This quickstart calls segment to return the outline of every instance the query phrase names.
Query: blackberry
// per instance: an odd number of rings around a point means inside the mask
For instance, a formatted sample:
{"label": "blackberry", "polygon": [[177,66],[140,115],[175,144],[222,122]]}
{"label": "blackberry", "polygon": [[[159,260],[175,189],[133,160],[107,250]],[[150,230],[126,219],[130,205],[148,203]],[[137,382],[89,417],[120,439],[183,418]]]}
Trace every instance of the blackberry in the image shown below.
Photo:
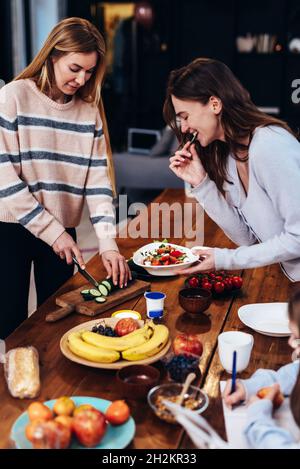
{"label": "blackberry", "polygon": [[166,368],[169,373],[170,377],[175,381],[183,382],[188,374],[193,371],[197,371],[199,364],[199,358],[191,355],[180,354],[172,357],[166,364]]}
{"label": "blackberry", "polygon": [[115,337],[116,335],[115,331],[110,327],[108,326],[106,326],[104,331],[104,335],[106,336]]}
{"label": "blackberry", "polygon": [[92,328],[92,332],[97,333],[100,335],[103,335],[113,337],[117,336],[117,335],[114,330],[114,329],[108,326],[105,326],[101,324],[99,325],[97,325]]}

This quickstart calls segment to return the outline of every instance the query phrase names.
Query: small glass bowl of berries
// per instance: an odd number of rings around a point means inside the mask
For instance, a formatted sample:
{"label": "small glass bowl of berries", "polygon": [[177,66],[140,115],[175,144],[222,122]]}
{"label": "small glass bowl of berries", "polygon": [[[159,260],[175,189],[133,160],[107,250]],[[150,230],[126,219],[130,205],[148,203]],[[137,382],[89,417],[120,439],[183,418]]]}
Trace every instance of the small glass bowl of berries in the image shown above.
{"label": "small glass bowl of berries", "polygon": [[198,378],[201,376],[199,365],[199,356],[194,355],[192,354],[183,353],[179,354],[172,354],[167,357],[164,361],[164,365],[168,373],[171,380],[181,383],[185,381],[186,378],[189,373],[194,372]]}

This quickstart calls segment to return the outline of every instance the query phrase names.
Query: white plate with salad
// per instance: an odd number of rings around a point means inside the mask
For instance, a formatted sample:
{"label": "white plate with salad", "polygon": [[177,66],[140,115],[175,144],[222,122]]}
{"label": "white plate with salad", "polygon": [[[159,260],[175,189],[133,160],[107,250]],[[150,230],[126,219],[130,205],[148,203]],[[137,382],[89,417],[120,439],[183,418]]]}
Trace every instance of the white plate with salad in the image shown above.
{"label": "white plate with salad", "polygon": [[149,274],[157,276],[172,276],[177,275],[177,271],[183,268],[187,268],[199,260],[199,256],[193,254],[192,250],[186,247],[162,241],[164,242],[156,242],[150,243],[142,247],[134,253],[133,258],[134,263],[139,266],[144,268]]}

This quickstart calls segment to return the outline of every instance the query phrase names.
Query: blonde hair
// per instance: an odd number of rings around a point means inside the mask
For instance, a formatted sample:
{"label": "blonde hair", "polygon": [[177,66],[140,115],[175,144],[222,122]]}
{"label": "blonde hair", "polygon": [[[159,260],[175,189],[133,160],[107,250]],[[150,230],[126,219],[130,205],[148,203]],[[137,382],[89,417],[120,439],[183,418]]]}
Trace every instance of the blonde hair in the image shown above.
{"label": "blonde hair", "polygon": [[95,26],[86,19],[71,17],[63,20],[56,25],[50,33],[45,42],[42,48],[32,61],[14,80],[26,79],[30,78],[35,80],[40,90],[46,94],[50,94],[55,84],[55,79],[52,60],[53,57],[59,58],[66,54],[71,52],[82,53],[88,53],[96,51],[98,55],[97,67],[88,81],[78,90],[77,95],[83,100],[93,104],[98,107],[101,117],[107,150],[108,172],[114,195],[116,194],[115,176],[112,157],[112,153],[109,136],[108,127],[101,95],[101,86],[104,78],[105,70],[105,54],[106,50],[104,40],[101,34]]}

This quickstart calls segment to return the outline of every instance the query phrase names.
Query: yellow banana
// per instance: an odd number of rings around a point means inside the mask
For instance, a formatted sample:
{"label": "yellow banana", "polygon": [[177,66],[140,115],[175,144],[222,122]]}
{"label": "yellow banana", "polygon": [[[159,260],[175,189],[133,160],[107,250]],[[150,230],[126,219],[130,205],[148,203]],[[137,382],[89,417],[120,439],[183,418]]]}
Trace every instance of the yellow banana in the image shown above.
{"label": "yellow banana", "polygon": [[123,359],[131,361],[142,360],[152,356],[158,353],[166,344],[168,340],[169,336],[169,331],[167,327],[163,325],[154,325],[154,331],[152,337],[145,343],[139,346],[133,347],[127,350],[122,352]]}
{"label": "yellow banana", "polygon": [[120,353],[114,350],[109,350],[104,348],[96,347],[93,345],[88,344],[82,340],[80,332],[73,332],[75,333],[70,333],[67,339],[67,342],[70,349],[75,355],[93,362],[106,363],[111,363],[117,361],[120,357]]}
{"label": "yellow banana", "polygon": [[150,326],[150,323],[147,323],[141,328],[121,337],[110,337],[98,334],[93,332],[87,331],[81,332],[81,337],[86,343],[94,346],[117,351],[123,351],[128,349],[134,347],[141,345],[148,341],[153,333],[153,327]]}

